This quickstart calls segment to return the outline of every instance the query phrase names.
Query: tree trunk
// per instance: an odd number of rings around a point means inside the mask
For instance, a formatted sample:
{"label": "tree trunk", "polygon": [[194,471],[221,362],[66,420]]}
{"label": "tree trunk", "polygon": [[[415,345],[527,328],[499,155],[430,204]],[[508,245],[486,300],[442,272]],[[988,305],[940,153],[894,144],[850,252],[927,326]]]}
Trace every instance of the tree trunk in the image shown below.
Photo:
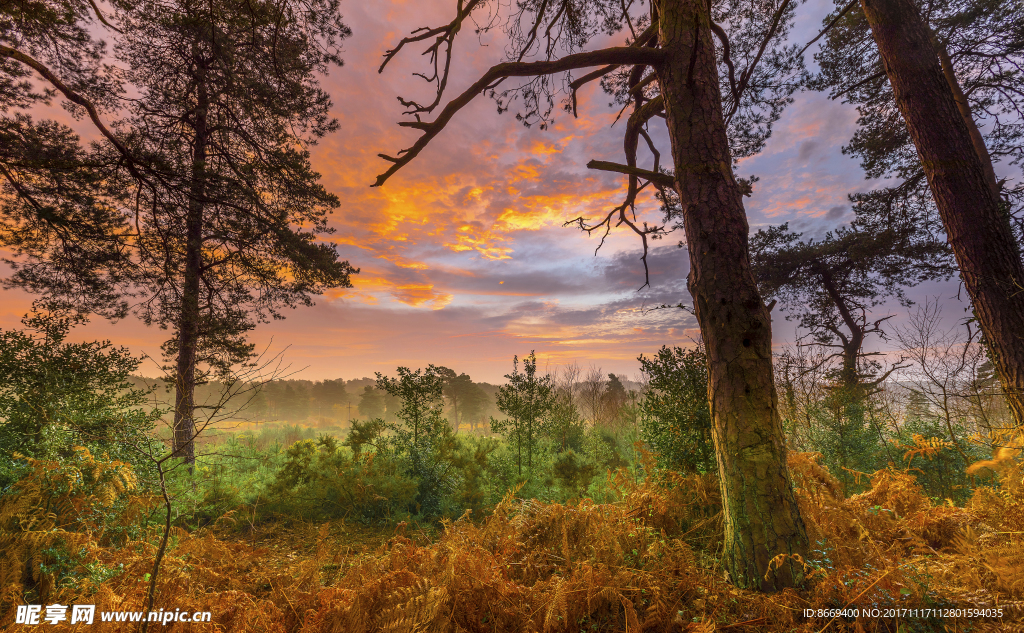
{"label": "tree trunk", "polygon": [[807,532],[798,510],[786,462],[786,451],[773,378],[770,315],[758,292],[749,261],[747,223],[740,190],[734,178],[722,110],[714,46],[706,4],[700,0],[663,0],[660,4],[660,42],[668,56],[658,71],[683,213],[691,270],[688,282],[708,359],[710,402],[723,503],[725,538],[723,566],[733,583],[743,587],[776,590],[798,584],[802,579],[802,565],[790,555],[807,555]]}
{"label": "tree trunk", "polygon": [[976,153],[981,161],[987,185],[998,195],[1000,190],[988,150],[985,144],[984,139],[973,118],[966,95],[963,92],[956,77],[952,62],[945,45],[932,35],[932,40],[938,54],[942,70],[947,83],[951,89],[958,109],[967,127]]}
{"label": "tree trunk", "polygon": [[862,0],[862,5],[901,113],[916,147],[973,307],[1017,425],[1024,426],[1024,266],[1003,205],[988,181],[985,168],[943,69],[929,30],[913,0]]}
{"label": "tree trunk", "polygon": [[195,461],[194,438],[196,434],[194,393],[198,343],[200,324],[200,285],[202,270],[202,235],[204,216],[208,132],[207,115],[209,106],[204,82],[199,76],[191,180],[186,220],[186,248],[178,329],[178,353],[176,367],[176,384],[174,426],[174,453],[192,467]]}
{"label": "tree trunk", "polygon": [[831,272],[826,264],[818,264],[815,268],[815,272],[819,275],[823,286],[850,332],[850,336],[846,337],[838,329],[832,330],[840,339],[843,351],[840,378],[841,387],[847,391],[849,396],[853,396],[861,389],[861,379],[858,369],[858,361],[861,354],[865,336],[864,327],[855,319],[844,298],[837,289]]}

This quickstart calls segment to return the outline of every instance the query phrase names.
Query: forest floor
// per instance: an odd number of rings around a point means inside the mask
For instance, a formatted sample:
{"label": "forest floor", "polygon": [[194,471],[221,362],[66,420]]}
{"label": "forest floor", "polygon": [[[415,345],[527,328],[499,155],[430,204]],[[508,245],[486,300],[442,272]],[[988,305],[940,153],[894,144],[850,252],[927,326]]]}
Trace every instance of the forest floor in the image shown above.
{"label": "forest floor", "polygon": [[[241,530],[221,524],[209,531],[220,541],[248,546],[251,552],[264,551],[263,558],[268,566],[287,567],[299,560],[315,557],[319,541],[325,541],[327,547],[333,551],[344,551],[349,556],[357,556],[372,553],[385,544],[395,533],[395,527],[370,527],[341,520],[319,523],[283,521],[257,525],[254,529]],[[320,536],[322,529],[328,534],[323,540]],[[424,533],[421,539],[430,538]]]}
{"label": "forest floor", "polygon": [[[837,632],[1024,631],[1024,495],[1018,487],[980,489],[964,508],[928,500],[907,471],[879,471],[867,492],[846,499],[816,454],[792,454],[790,466],[813,551],[799,562],[808,577],[804,589],[767,593],[737,589],[726,580],[715,562],[723,531],[715,478],[671,476],[660,481],[636,482],[620,477],[620,502],[551,504],[508,496],[485,517],[447,521],[430,530],[407,525],[376,529],[345,521],[310,523],[286,520],[251,526],[233,512],[211,526],[191,532],[175,527],[158,575],[155,609],[212,612],[211,624],[174,623],[149,629],[172,632],[333,633],[399,631],[554,633],[582,631],[704,633],[716,631]],[[97,611],[144,610],[158,539],[157,531],[113,548],[102,530],[87,528],[86,499],[62,500],[82,513],[77,530],[45,523],[54,515],[34,515],[31,485],[0,501],[0,627],[12,622],[26,594],[34,604],[95,604]],[[55,631],[138,631],[138,624],[109,622],[85,626],[64,622],[44,628]],[[64,569],[26,576],[33,561],[58,550],[66,553]],[[1019,464],[1003,480],[1020,483]]]}

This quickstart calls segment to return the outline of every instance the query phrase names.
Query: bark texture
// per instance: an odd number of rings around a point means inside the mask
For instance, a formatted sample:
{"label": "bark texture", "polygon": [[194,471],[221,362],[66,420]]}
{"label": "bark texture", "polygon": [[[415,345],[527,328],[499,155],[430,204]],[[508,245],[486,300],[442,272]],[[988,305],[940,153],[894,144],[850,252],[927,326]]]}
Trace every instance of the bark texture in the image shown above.
{"label": "bark texture", "polygon": [[802,566],[792,555],[806,556],[808,545],[806,531],[795,500],[786,462],[786,450],[773,377],[770,315],[757,289],[749,258],[748,227],[739,186],[734,179],[722,107],[708,7],[702,0],[662,0],[660,7],[660,41],[667,58],[656,68],[664,102],[691,266],[688,283],[708,357],[710,402],[723,503],[725,538],[723,565],[732,582],[740,586],[772,591],[795,585],[802,580]]}
{"label": "bark texture", "polygon": [[1024,264],[999,197],[992,187],[964,114],[958,106],[953,89],[946,77],[929,29],[913,0],[861,0],[899,109],[916,147],[968,293],[1009,404],[1018,426],[1024,425]]}

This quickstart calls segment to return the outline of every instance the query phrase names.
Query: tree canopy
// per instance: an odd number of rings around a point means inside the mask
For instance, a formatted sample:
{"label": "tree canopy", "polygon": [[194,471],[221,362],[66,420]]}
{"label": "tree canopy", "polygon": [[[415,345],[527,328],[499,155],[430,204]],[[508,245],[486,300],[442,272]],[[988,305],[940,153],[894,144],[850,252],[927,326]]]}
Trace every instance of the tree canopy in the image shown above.
{"label": "tree canopy", "polygon": [[751,239],[752,262],[763,296],[779,302],[779,312],[789,312],[786,319],[796,319],[817,344],[837,349],[836,356],[843,360],[839,378],[850,389],[863,381],[875,381],[878,368],[864,357],[864,342],[869,334],[884,335],[881,325],[889,316],[877,317],[870,312],[892,297],[905,306],[911,305],[904,289],[927,280],[949,278],[955,270],[949,246],[922,230],[904,226],[874,231],[857,222],[828,232],[822,238],[801,240],[802,235],[789,230],[788,224],[761,229]]}
{"label": "tree canopy", "polygon": [[341,64],[340,44],[349,34],[334,0],[239,4],[230,2],[195,3],[185,0],[176,3],[142,2],[116,7],[120,32],[114,54],[126,67],[124,78],[139,95],[120,103],[125,116],[116,127],[133,160],[123,163],[121,147],[95,145],[87,152],[95,173],[81,199],[86,208],[103,210],[92,250],[54,230],[26,196],[19,195],[3,208],[8,221],[0,241],[17,252],[10,262],[17,270],[7,282],[42,295],[47,305],[87,311],[116,319],[132,312],[146,323],[174,332],[163,347],[176,388],[176,450],[191,461],[195,383],[211,371],[223,375],[251,358],[254,349],[245,336],[258,322],[281,317],[283,308],[312,304],[312,297],[331,287],[346,287],[355,268],[340,260],[333,245],[317,239],[331,232],[326,217],[340,202],[321,185],[309,162],[309,147],[338,126],[329,113],[331,102],[315,76]]}

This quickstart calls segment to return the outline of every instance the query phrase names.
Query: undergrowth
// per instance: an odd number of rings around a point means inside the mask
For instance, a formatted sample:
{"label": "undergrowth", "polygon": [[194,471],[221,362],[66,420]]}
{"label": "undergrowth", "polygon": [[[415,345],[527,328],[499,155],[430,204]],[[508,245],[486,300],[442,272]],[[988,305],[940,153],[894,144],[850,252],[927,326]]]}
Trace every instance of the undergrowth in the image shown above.
{"label": "undergrowth", "polygon": [[[805,563],[807,587],[770,594],[738,590],[725,582],[716,562],[722,532],[718,484],[711,475],[683,475],[651,469],[640,479],[623,469],[602,479],[615,499],[602,504],[588,498],[561,503],[522,499],[522,484],[507,492],[489,512],[467,510],[456,520],[443,520],[439,534],[427,540],[402,521],[383,544],[364,552],[345,544],[346,521],[300,524],[310,544],[303,554],[304,536],[293,536],[289,553],[222,528],[247,521],[241,510],[229,511],[206,527],[187,530],[177,526],[159,578],[156,608],[213,612],[214,625],[175,623],[167,630],[294,633],[396,631],[690,631],[895,631],[890,622],[875,618],[802,618],[803,609],[885,606],[1000,606],[1008,613],[1001,624],[962,621],[956,630],[1012,630],[1012,622],[1024,613],[1024,494],[1020,464],[1010,455],[998,455],[983,466],[1000,473],[1000,486],[978,488],[965,507],[932,503],[909,470],[876,471],[866,492],[848,498],[816,453],[793,453],[789,456],[800,508],[816,547]],[[30,473],[0,500],[0,623],[12,623],[17,604],[95,604],[98,610],[141,610],[158,534],[145,526],[155,500],[139,492],[129,466],[79,451],[74,460],[59,464],[26,458]],[[293,465],[325,459],[340,470],[366,467],[365,460],[310,441],[291,447]],[[952,620],[905,620],[899,631],[940,630]],[[129,631],[129,623],[97,623],[95,631]],[[299,482],[303,469],[279,470]],[[72,629],[65,623],[51,627],[55,631]]]}

